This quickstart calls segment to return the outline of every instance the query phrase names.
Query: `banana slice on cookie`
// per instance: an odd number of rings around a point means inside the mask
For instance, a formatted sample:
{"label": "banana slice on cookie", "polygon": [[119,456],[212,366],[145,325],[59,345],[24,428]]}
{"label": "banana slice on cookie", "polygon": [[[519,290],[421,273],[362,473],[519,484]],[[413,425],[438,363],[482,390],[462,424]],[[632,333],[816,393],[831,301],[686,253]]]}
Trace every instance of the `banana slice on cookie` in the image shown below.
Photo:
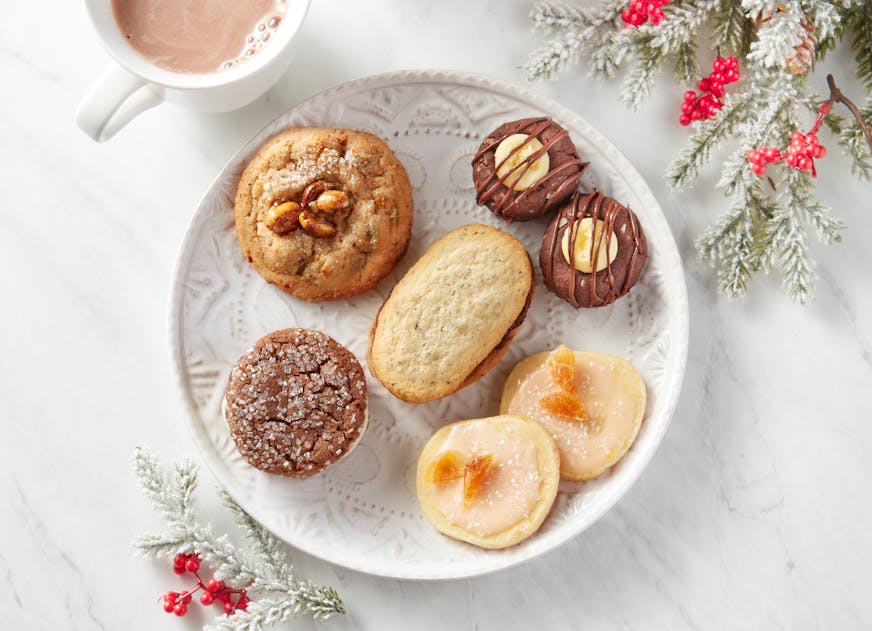
{"label": "banana slice on cookie", "polygon": [[437,530],[451,537],[483,548],[498,549],[514,545],[527,538],[539,528],[549,511],[557,493],[560,466],[557,446],[547,431],[534,420],[511,415],[455,422],[440,429],[426,444],[418,461],[417,474],[417,494],[425,515]]}
{"label": "banana slice on cookie", "polygon": [[587,480],[597,477],[620,460],[635,440],[645,412],[647,391],[641,376],[631,364],[622,358],[609,354],[574,351],[562,345],[553,351],[534,354],[520,361],[513,369],[505,382],[500,405],[500,413],[530,417],[538,421],[554,439],[560,452],[560,473],[562,478],[572,480]]}

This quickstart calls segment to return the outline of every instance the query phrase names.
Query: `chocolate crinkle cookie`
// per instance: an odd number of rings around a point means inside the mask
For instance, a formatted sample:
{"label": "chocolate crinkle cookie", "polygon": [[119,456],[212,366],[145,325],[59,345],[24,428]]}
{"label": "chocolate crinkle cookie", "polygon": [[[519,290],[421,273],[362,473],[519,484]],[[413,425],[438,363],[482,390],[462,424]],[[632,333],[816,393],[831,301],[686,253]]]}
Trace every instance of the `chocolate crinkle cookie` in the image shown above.
{"label": "chocolate crinkle cookie", "polygon": [[639,279],[648,259],[648,246],[643,230],[635,213],[617,201],[596,190],[588,195],[577,194],[559,210],[546,229],[540,252],[540,265],[545,285],[558,296],[566,300],[576,308],[605,306],[626,295]]}
{"label": "chocolate crinkle cookie", "polygon": [[568,132],[548,117],[533,117],[505,123],[486,137],[472,160],[473,177],[477,203],[488,207],[498,216],[508,220],[528,221],[543,216],[567,199],[577,190],[578,184],[588,163],[582,162]]}
{"label": "chocolate crinkle cookie", "polygon": [[315,330],[292,328],[275,331],[258,340],[252,349],[242,356],[231,372],[224,400],[224,414],[237,449],[246,461],[259,470],[274,474],[296,477],[313,475],[348,454],[362,436],[366,423],[367,394],[365,376],[360,364],[351,352],[327,335]]}

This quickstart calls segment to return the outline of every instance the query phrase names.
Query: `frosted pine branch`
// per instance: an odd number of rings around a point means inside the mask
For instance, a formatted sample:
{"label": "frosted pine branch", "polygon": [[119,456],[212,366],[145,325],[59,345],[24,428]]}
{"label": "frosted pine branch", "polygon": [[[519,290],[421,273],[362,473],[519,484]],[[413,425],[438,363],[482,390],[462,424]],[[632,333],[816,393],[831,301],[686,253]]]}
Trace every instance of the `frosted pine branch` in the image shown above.
{"label": "frosted pine branch", "polygon": [[674,188],[681,188],[685,187],[698,176],[701,169],[710,158],[714,149],[731,134],[736,125],[746,118],[751,100],[748,95],[740,95],[735,98],[731,97],[726,99],[723,107],[711,121],[696,127],[694,135],[690,139],[690,146],[682,151],[678,159],[671,164],[667,171],[667,177]]}
{"label": "frosted pine branch", "polygon": [[786,0],[758,27],[756,40],[751,45],[747,58],[750,63],[769,68],[782,67],[793,54],[797,46],[801,43],[800,34],[803,29],[802,24],[803,12],[799,2]]}
{"label": "frosted pine branch", "polygon": [[[550,35],[545,47],[533,52],[526,68],[530,77],[553,76],[583,58],[597,77],[611,77],[624,71],[621,98],[635,109],[651,94],[658,76],[671,66],[682,87],[676,91],[676,119],[682,91],[696,87],[698,63],[705,68],[716,53],[710,49],[719,46],[721,54],[737,56],[743,80],[729,87],[721,109],[712,118],[695,122],[687,145],[667,169],[667,177],[676,189],[690,185],[711,161],[722,161],[718,184],[731,199],[731,210],[723,214],[696,242],[699,254],[716,269],[720,290],[734,297],[743,294],[754,274],[779,268],[787,291],[798,302],[809,300],[814,273],[806,239],[813,231],[826,243],[839,242],[844,226],[830,215],[827,206],[814,196],[814,179],[783,162],[770,166],[764,178],[754,173],[748,160],[748,151],[772,148],[784,154],[794,131],[807,132],[824,99],[808,90],[815,63],[839,43],[850,43],[857,61],[858,75],[866,84],[866,103],[860,112],[845,98],[833,98],[834,87],[829,76],[830,100],[851,110],[853,121],[830,112],[820,142],[831,150],[837,145],[851,160],[854,174],[872,180],[872,134],[863,133],[872,116],[872,3],[858,0],[675,0],[664,7],[665,19],[657,25],[649,22],[637,27],[626,27],[619,14],[631,1],[607,0],[593,7],[539,3],[533,13],[534,25]],[[827,172],[819,163],[821,177]],[[703,38],[710,33],[710,46]]]}
{"label": "frosted pine branch", "polygon": [[197,468],[189,461],[180,462],[171,475],[162,468],[154,454],[138,448],[133,455],[133,469],[141,489],[167,523],[168,532],[144,535],[134,540],[134,547],[143,557],[167,557],[182,553],[194,553],[216,566],[215,576],[237,585],[245,585],[247,590],[260,596],[248,605],[248,611],[240,611],[220,619],[213,628],[229,631],[255,631],[267,624],[286,620],[291,614],[306,613],[316,618],[325,619],[336,613],[345,613],[344,605],[333,587],[316,585],[295,577],[278,540],[236,503],[224,489],[219,492],[226,506],[233,512],[246,540],[251,544],[253,555],[232,544],[225,535],[215,536],[210,525],[199,524],[194,506],[194,495],[197,483]]}
{"label": "frosted pine branch", "polygon": [[608,0],[599,6],[579,8],[556,4],[540,4],[535,6],[530,15],[535,27],[544,31],[552,37],[541,47],[535,50],[529,55],[528,60],[522,67],[530,80],[544,78],[553,78],[577,59],[581,51],[599,46],[601,50],[597,56],[600,67],[598,73],[610,74],[616,62],[613,55],[601,48],[610,40],[621,11],[625,5],[624,0]]}

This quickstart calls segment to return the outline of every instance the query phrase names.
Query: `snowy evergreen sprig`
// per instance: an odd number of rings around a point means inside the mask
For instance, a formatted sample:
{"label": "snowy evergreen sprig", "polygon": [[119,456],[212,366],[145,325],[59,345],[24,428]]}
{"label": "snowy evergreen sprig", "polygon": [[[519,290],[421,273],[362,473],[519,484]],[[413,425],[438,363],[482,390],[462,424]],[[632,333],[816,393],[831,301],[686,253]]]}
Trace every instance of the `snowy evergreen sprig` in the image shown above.
{"label": "snowy evergreen sprig", "polygon": [[164,470],[153,453],[137,447],[133,456],[133,469],[141,489],[168,526],[168,531],[138,537],[134,542],[135,549],[143,557],[169,557],[182,553],[194,553],[216,566],[215,577],[247,588],[247,592],[257,594],[244,611],[236,611],[232,616],[222,616],[210,628],[216,631],[257,631],[268,625],[285,621],[292,615],[307,613],[318,619],[325,619],[337,613],[345,613],[344,604],[333,587],[316,585],[308,581],[296,578],[279,541],[247,512],[223,489],[219,491],[223,503],[234,514],[235,520],[250,547],[248,552],[231,543],[226,535],[215,536],[210,525],[199,524],[194,506],[194,496],[197,484],[197,467],[188,460],[176,465],[172,471]]}
{"label": "snowy evergreen sprig", "polygon": [[[603,0],[598,4],[581,7],[549,3],[536,4],[531,13],[534,27],[546,33],[545,45],[533,51],[523,67],[529,79],[552,78],[583,57],[595,77],[610,78],[626,70],[620,97],[634,109],[648,97],[660,72],[671,65],[674,76],[686,89],[697,80],[700,52],[719,48],[722,54],[739,58],[744,80],[729,89],[721,108],[711,119],[694,122],[690,141],[666,171],[673,188],[689,187],[723,147],[731,148],[724,159],[718,184],[732,200],[730,209],[697,239],[699,255],[716,269],[719,288],[733,298],[744,294],[754,273],[780,270],[787,293],[802,304],[813,295],[814,267],[807,241],[810,231],[826,243],[839,242],[844,226],[815,195],[813,177],[783,164],[770,169],[770,178],[755,175],[747,158],[749,150],[765,147],[786,148],[792,132],[808,129],[822,102],[843,103],[852,112],[850,120],[831,113],[824,121],[836,144],[850,159],[854,175],[872,181],[872,139],[868,123],[872,117],[872,3],[855,0],[674,0],[663,8],[666,18],[660,23],[627,28],[619,16],[630,0]],[[828,77],[829,98],[809,91],[815,65],[842,40],[850,43],[857,62],[857,75],[867,91],[863,108],[854,106]]]}

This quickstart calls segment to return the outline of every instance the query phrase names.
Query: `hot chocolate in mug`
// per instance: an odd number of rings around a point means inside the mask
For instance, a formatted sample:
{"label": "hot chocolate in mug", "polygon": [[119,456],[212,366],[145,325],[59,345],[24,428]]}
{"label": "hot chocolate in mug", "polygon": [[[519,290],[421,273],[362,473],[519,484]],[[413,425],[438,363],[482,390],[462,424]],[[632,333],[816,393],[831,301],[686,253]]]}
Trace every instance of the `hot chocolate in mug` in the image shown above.
{"label": "hot chocolate in mug", "polygon": [[[293,40],[307,12],[310,0],[267,0],[239,4],[237,0],[197,0],[186,4],[213,11],[207,24],[188,24],[172,13],[174,3],[163,3],[152,0],[84,0],[87,10],[97,33],[116,63],[102,76],[81,103],[76,115],[76,122],[83,131],[97,141],[107,140],[140,113],[164,101],[172,102],[196,111],[217,112],[236,109],[256,99],[279,79],[291,61]],[[197,54],[197,47],[216,42],[215,48]],[[239,50],[232,55],[234,38],[240,39]],[[170,6],[168,14],[153,10]],[[185,37],[185,29],[195,29],[191,37]],[[213,61],[214,70],[204,71]],[[225,4],[225,11],[213,10]],[[252,11],[237,10],[243,5]]]}

